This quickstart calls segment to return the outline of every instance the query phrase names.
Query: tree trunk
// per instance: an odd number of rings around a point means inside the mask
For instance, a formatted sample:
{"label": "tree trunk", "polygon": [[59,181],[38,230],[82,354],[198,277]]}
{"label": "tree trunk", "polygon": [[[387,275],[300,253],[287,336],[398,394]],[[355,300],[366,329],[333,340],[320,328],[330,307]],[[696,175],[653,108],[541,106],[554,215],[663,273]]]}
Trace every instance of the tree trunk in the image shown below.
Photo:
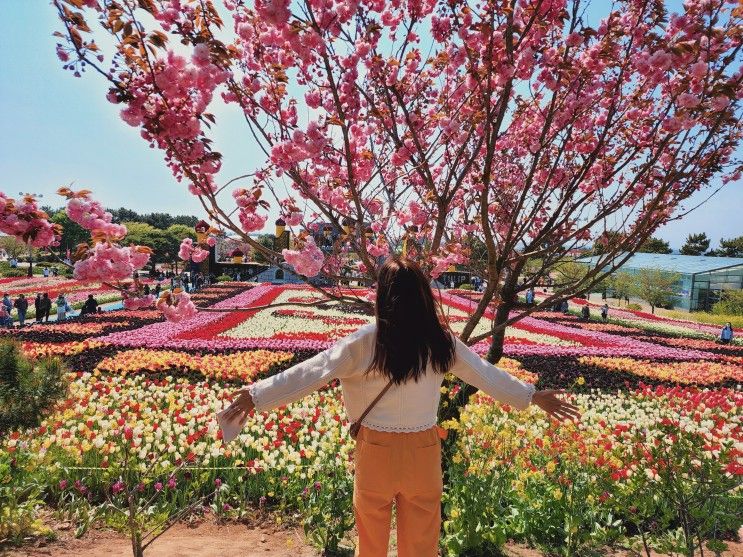
{"label": "tree trunk", "polygon": [[[450,400],[444,401],[439,410],[439,421],[443,422],[454,419],[459,420],[461,412],[469,399],[478,389],[468,384],[464,384],[456,396]],[[501,303],[496,311],[494,327],[501,325],[507,321],[510,311],[513,306],[514,285],[508,283],[502,290]],[[456,449],[457,437],[457,431],[449,430],[442,457],[443,478],[445,486],[449,480],[451,459]],[[485,359],[492,364],[496,364],[503,354],[505,335],[505,328],[493,334],[490,347]],[[441,511],[442,517],[446,516],[442,503]],[[450,388],[451,384],[446,386]]]}

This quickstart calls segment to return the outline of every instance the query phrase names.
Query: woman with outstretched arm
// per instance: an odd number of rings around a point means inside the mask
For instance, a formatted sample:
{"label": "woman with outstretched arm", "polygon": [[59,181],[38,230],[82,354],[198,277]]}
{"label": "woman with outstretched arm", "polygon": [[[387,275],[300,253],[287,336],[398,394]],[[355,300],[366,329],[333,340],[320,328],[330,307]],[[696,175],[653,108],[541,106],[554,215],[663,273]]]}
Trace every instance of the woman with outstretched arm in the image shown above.
{"label": "woman with outstretched arm", "polygon": [[429,282],[417,264],[407,259],[390,258],[381,267],[378,278],[375,323],[363,327],[325,351],[278,374],[259,381],[240,391],[222,418],[243,423],[251,410],[264,411],[299,400],[336,378],[340,380],[346,412],[353,422],[352,433],[358,432],[354,457],[355,474],[353,504],[359,539],[357,555],[361,557],[387,557],[393,502],[397,509],[397,541],[399,557],[433,557],[437,555],[442,491],[441,442],[436,426],[441,387],[445,373],[450,372],[498,400],[519,409],[535,404],[557,419],[576,419],[580,417],[576,407],[558,397],[561,391],[550,390],[540,391],[483,360],[452,334],[439,314]]}

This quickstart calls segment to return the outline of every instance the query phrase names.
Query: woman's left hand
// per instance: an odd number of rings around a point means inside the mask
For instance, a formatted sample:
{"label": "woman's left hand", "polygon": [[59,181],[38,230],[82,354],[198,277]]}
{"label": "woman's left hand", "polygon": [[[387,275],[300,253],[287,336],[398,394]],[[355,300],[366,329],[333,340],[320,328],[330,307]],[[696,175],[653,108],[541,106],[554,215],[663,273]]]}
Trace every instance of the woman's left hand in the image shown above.
{"label": "woman's left hand", "polygon": [[223,417],[228,420],[238,417],[242,420],[255,406],[251,395],[247,389],[242,389],[233,393],[233,397],[236,397],[226,411]]}

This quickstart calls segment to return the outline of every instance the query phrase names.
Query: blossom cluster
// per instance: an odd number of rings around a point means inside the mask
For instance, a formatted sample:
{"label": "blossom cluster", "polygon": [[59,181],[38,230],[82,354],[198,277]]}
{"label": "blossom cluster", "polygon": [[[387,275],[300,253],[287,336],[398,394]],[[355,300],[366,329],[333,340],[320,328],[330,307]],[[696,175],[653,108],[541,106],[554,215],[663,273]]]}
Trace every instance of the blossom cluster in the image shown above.
{"label": "blossom cluster", "polygon": [[66,209],[67,216],[74,222],[90,232],[94,237],[98,236],[111,240],[117,240],[123,238],[127,233],[126,227],[112,222],[112,214],[106,211],[101,204],[90,197],[90,192],[84,190],[77,192],[62,187],[58,193],[68,198]]}
{"label": "blossom cluster", "polygon": [[181,243],[178,254],[179,258],[185,261],[191,260],[197,263],[204,261],[209,255],[209,251],[194,243],[192,239],[187,237]]}
{"label": "blossom cluster", "polygon": [[74,279],[85,282],[96,281],[124,281],[131,278],[134,272],[143,268],[149,260],[150,254],[150,249],[135,246],[121,247],[105,242],[99,242],[87,251],[87,257],[75,263],[74,270]]}
{"label": "blossom cluster", "polygon": [[177,292],[166,291],[161,296],[157,302],[156,307],[161,310],[167,319],[176,323],[190,319],[196,315],[197,311],[195,305],[191,300],[189,294],[183,291]]}
{"label": "blossom cluster", "polygon": [[26,195],[18,200],[11,198],[0,192],[0,232],[16,237],[36,248],[43,248],[58,244],[61,233],[60,227],[51,223],[47,214],[39,208],[36,199],[33,195]]}
{"label": "blossom cluster", "polygon": [[303,246],[298,250],[282,249],[282,255],[287,263],[293,266],[295,271],[299,274],[308,277],[315,277],[320,271],[325,261],[324,254],[316,244],[313,238],[310,236],[305,239]]}

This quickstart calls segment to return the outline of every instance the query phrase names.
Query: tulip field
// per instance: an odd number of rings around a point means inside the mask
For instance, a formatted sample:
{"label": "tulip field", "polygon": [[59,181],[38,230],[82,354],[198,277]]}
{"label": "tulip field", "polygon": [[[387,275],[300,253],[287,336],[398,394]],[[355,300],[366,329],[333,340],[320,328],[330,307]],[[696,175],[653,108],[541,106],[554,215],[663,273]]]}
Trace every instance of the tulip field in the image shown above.
{"label": "tulip field", "polygon": [[[353,546],[351,511],[353,449],[338,385],[332,384],[292,405],[251,417],[237,441],[224,445],[213,416],[239,387],[292,366],[374,319],[356,306],[318,302],[318,293],[310,287],[224,282],[191,295],[195,304],[215,310],[264,306],[264,310],[204,311],[179,323],[165,321],[159,311],[143,309],[105,312],[59,324],[39,325],[11,332],[30,356],[60,355],[71,371],[69,397],[34,431],[14,431],[0,444],[0,483],[34,491],[38,502],[75,522],[80,531],[97,520],[120,526],[124,496],[135,494],[149,520],[176,515],[177,511],[210,512],[228,520],[271,511],[277,520],[299,521],[312,544],[328,548]],[[557,423],[535,408],[519,412],[477,393],[458,419],[441,423],[451,434],[445,445],[448,463],[441,544],[444,555],[490,555],[509,540],[529,544],[551,554],[573,555],[610,546],[665,553],[723,552],[743,524],[743,343],[715,344],[716,327],[612,308],[609,321],[580,321],[576,315],[538,311],[508,328],[501,367],[541,388],[565,388],[584,413],[581,423]],[[453,330],[461,329],[478,293],[447,289],[438,295]],[[447,405],[459,387],[442,391],[442,404]],[[473,334],[488,330],[490,313]],[[484,341],[473,348],[483,355],[489,346]],[[4,518],[16,516],[10,503]]]}

